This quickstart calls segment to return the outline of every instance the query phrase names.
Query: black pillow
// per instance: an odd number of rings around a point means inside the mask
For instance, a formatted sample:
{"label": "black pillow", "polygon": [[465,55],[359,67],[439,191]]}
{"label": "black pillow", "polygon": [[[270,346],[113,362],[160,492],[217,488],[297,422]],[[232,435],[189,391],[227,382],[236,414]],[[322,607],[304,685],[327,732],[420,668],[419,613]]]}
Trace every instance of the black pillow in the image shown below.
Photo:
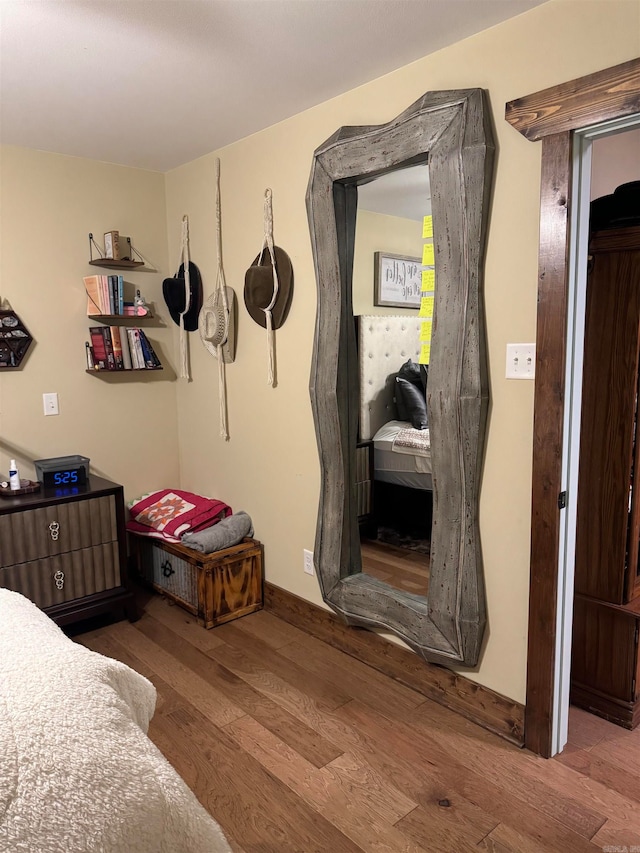
{"label": "black pillow", "polygon": [[397,376],[407,380],[416,385],[422,384],[422,381],[420,369],[420,365],[409,359],[400,367]]}
{"label": "black pillow", "polygon": [[418,364],[409,359],[402,366],[398,372],[398,376],[411,382],[415,385],[422,388],[426,395],[426,391],[428,375],[428,365]]}
{"label": "black pillow", "polygon": [[401,421],[409,421],[409,414],[406,406],[402,389],[399,383],[399,378],[397,374],[394,378],[394,398],[396,409],[397,419]]}
{"label": "black pillow", "polygon": [[[428,428],[428,422],[426,402],[426,398],[421,386],[419,388],[411,382],[397,375],[396,380],[396,400],[398,411],[399,419],[409,421],[415,429],[422,430]],[[403,413],[406,417],[401,417]]]}

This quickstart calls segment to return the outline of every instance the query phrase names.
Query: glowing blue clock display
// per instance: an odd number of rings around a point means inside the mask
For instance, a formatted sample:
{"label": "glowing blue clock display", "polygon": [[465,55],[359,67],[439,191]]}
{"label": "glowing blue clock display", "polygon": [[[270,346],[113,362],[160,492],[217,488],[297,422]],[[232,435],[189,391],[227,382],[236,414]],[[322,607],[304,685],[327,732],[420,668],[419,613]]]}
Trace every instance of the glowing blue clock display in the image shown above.
{"label": "glowing blue clock display", "polygon": [[[45,489],[55,489],[57,494],[74,494],[87,485],[90,460],[86,457],[78,455],[73,455],[46,459],[34,460],[37,478],[43,485]],[[65,490],[60,492],[57,490]]]}
{"label": "glowing blue clock display", "polygon": [[66,468],[58,470],[48,470],[43,472],[43,484],[45,488],[50,487],[78,486],[86,484],[86,473],[84,465],[71,468]]}

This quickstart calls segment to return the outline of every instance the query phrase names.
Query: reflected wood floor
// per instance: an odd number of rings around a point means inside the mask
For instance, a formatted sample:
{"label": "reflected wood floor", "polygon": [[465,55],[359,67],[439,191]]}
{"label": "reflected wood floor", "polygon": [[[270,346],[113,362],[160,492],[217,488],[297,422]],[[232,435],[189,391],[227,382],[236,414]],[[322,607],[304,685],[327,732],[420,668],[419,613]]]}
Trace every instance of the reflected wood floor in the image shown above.
{"label": "reflected wood floor", "polygon": [[399,590],[419,595],[426,595],[428,590],[430,559],[428,555],[375,540],[361,539],[362,570]]}
{"label": "reflected wood floor", "polygon": [[560,758],[547,761],[515,747],[443,707],[262,610],[207,632],[186,612],[155,595],[144,595],[142,618],[136,623],[121,622],[76,636],[76,642],[125,662],[152,680],[158,691],[157,709],[149,735],[223,828],[236,853],[415,853],[419,851],[492,851],[496,853],[542,853],[623,849],[640,844],[640,729],[631,733],[579,711],[572,712],[570,745]]}

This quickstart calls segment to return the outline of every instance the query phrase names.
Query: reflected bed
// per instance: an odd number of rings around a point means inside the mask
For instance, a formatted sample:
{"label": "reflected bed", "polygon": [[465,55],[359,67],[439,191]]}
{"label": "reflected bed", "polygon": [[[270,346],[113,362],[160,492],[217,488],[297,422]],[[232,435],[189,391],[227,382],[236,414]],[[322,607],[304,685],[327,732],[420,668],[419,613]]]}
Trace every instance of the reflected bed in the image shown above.
{"label": "reflected bed", "polygon": [[[416,316],[380,315],[361,315],[357,317],[360,394],[359,417],[359,437],[361,442],[372,440],[374,447],[374,480],[413,489],[432,490],[430,449],[428,439],[429,430],[414,430],[410,422],[398,420],[395,399],[395,376],[407,360],[418,362],[420,350],[420,332],[421,320]],[[412,444],[411,434],[420,447],[410,447],[405,444]],[[410,440],[403,444],[402,438]]]}

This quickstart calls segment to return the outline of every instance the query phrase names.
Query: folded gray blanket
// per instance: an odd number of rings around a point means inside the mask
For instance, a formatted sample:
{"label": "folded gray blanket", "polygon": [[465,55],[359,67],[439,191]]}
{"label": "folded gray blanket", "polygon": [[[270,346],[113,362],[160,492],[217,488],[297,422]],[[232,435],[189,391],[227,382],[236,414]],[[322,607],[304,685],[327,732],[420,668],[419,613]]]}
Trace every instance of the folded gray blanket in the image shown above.
{"label": "folded gray blanket", "polygon": [[185,546],[203,553],[209,553],[227,548],[239,543],[244,537],[253,535],[253,528],[250,516],[245,511],[240,511],[235,514],[221,520],[212,526],[195,533],[187,533],[182,536],[181,541]]}

